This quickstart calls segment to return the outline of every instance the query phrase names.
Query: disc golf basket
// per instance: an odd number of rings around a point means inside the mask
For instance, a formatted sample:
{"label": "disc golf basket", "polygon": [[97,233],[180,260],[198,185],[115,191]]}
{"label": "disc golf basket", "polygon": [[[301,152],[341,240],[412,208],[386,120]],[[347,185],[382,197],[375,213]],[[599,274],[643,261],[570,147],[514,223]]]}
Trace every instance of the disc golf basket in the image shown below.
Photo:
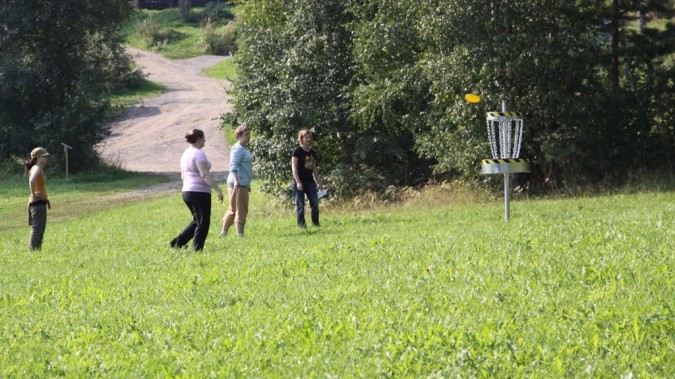
{"label": "disc golf basket", "polygon": [[509,174],[516,173],[530,172],[530,164],[528,160],[519,157],[523,131],[523,119],[521,114],[517,112],[506,112],[506,108],[505,103],[502,104],[503,112],[488,112],[486,119],[487,129],[492,159],[486,159],[482,160],[482,174],[504,174],[505,221],[509,222],[510,214],[510,193]]}

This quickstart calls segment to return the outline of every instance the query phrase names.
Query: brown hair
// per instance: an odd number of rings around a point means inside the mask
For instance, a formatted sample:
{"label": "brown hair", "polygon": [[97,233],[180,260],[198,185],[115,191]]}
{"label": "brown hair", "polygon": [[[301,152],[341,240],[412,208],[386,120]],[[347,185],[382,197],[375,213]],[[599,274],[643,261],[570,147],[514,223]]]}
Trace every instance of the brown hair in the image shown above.
{"label": "brown hair", "polygon": [[246,132],[250,130],[245,124],[242,124],[235,129],[235,137],[237,140]]}
{"label": "brown hair", "polygon": [[198,139],[203,138],[204,138],[204,133],[202,130],[198,129],[193,129],[191,130],[185,134],[185,138],[186,142],[191,143],[195,143]]}
{"label": "brown hair", "polygon": [[309,134],[313,135],[313,133],[311,130],[307,129],[303,129],[299,131],[297,139],[298,143],[298,144],[302,145],[302,141],[305,136]]}
{"label": "brown hair", "polygon": [[38,158],[38,157],[34,157],[29,159],[24,162],[24,169],[26,175],[37,162]]}

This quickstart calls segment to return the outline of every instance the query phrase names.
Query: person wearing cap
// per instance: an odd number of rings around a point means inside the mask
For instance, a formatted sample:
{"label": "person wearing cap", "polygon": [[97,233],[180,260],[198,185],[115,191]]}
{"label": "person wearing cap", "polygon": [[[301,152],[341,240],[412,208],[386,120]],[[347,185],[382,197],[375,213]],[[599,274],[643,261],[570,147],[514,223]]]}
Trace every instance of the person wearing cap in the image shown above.
{"label": "person wearing cap", "polygon": [[42,243],[47,221],[47,208],[51,209],[46,186],[46,178],[44,173],[44,169],[49,161],[50,155],[46,149],[42,147],[37,147],[31,151],[31,158],[24,163],[25,173],[29,175],[29,184],[30,194],[28,206],[28,222],[31,227],[31,231],[29,243],[29,249],[32,251],[41,249]]}

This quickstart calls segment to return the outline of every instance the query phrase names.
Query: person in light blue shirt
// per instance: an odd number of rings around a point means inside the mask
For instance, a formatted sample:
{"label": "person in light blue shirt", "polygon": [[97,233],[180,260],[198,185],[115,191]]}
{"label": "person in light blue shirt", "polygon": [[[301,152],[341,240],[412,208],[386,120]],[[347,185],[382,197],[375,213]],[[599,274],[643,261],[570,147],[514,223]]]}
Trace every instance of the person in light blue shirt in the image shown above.
{"label": "person in light blue shirt", "polygon": [[223,226],[219,237],[227,235],[229,229],[232,225],[236,226],[238,236],[243,237],[249,202],[249,196],[251,188],[251,182],[253,175],[253,155],[247,148],[250,138],[250,129],[245,125],[241,125],[235,129],[235,135],[237,142],[232,146],[230,154],[230,171],[227,179],[229,191],[229,209],[226,213],[223,219]]}

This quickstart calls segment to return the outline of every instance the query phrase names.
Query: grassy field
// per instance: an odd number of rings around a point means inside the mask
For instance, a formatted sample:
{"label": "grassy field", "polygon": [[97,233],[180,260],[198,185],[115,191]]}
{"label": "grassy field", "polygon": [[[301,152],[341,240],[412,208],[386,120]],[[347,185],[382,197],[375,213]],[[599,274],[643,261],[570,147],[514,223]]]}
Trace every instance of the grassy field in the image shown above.
{"label": "grassy field", "polygon": [[164,85],[144,79],[139,87],[134,89],[121,89],[114,92],[110,95],[111,104],[116,107],[126,107],[134,104],[143,99],[154,97],[160,95],[165,89]]}
{"label": "grassy field", "polygon": [[[194,21],[190,22],[185,22],[180,16],[176,8],[172,8],[161,10],[144,10],[137,12],[130,22],[123,28],[122,32],[127,42],[130,46],[159,53],[168,58],[175,59],[182,59],[196,57],[205,54],[205,48],[199,44],[201,33],[201,28],[199,22],[199,15],[203,13],[203,8],[193,7]],[[167,31],[169,38],[165,41],[159,44],[152,46],[148,46],[136,32],[136,25],[151,17],[162,29]],[[225,24],[220,24],[215,31],[220,31],[224,30]]]}
{"label": "grassy field", "polygon": [[235,59],[227,59],[219,63],[204,70],[204,74],[209,77],[217,79],[223,79],[231,81],[235,79],[237,75],[237,65]]}
{"label": "grassy field", "polygon": [[[212,228],[204,253],[168,249],[168,242],[190,218],[177,192],[168,196],[140,199],[111,207],[63,205],[61,199],[71,198],[67,184],[49,181],[54,206],[49,223],[43,251],[27,252],[28,227],[3,229],[0,236],[0,377],[101,376],[124,377],[570,377],[675,377],[675,332],[673,267],[675,196],[672,191],[547,200],[521,200],[512,202],[511,222],[504,223],[502,202],[479,200],[439,188],[400,206],[361,211],[324,204],[321,228],[296,229],[292,211],[278,206],[255,190],[252,195],[250,219],[246,238],[216,238],[224,207],[215,202]],[[4,218],[16,217],[6,210],[26,200],[16,184],[3,182],[0,189],[8,200],[2,206]],[[92,184],[90,200],[101,190]],[[108,184],[120,189],[128,184]]]}
{"label": "grassy field", "polygon": [[[110,167],[94,173],[75,175],[67,180],[63,177],[54,176],[48,172],[48,185],[50,201],[54,204],[54,208],[49,217],[51,221],[59,222],[70,219],[77,218],[87,213],[96,212],[106,208],[114,207],[129,201],[121,197],[115,197],[116,194],[125,193],[168,181],[168,177],[157,175],[150,175],[123,171],[115,168]],[[28,176],[18,175],[9,175],[0,181],[0,209],[3,217],[0,217],[0,233],[8,230],[27,227]]]}

